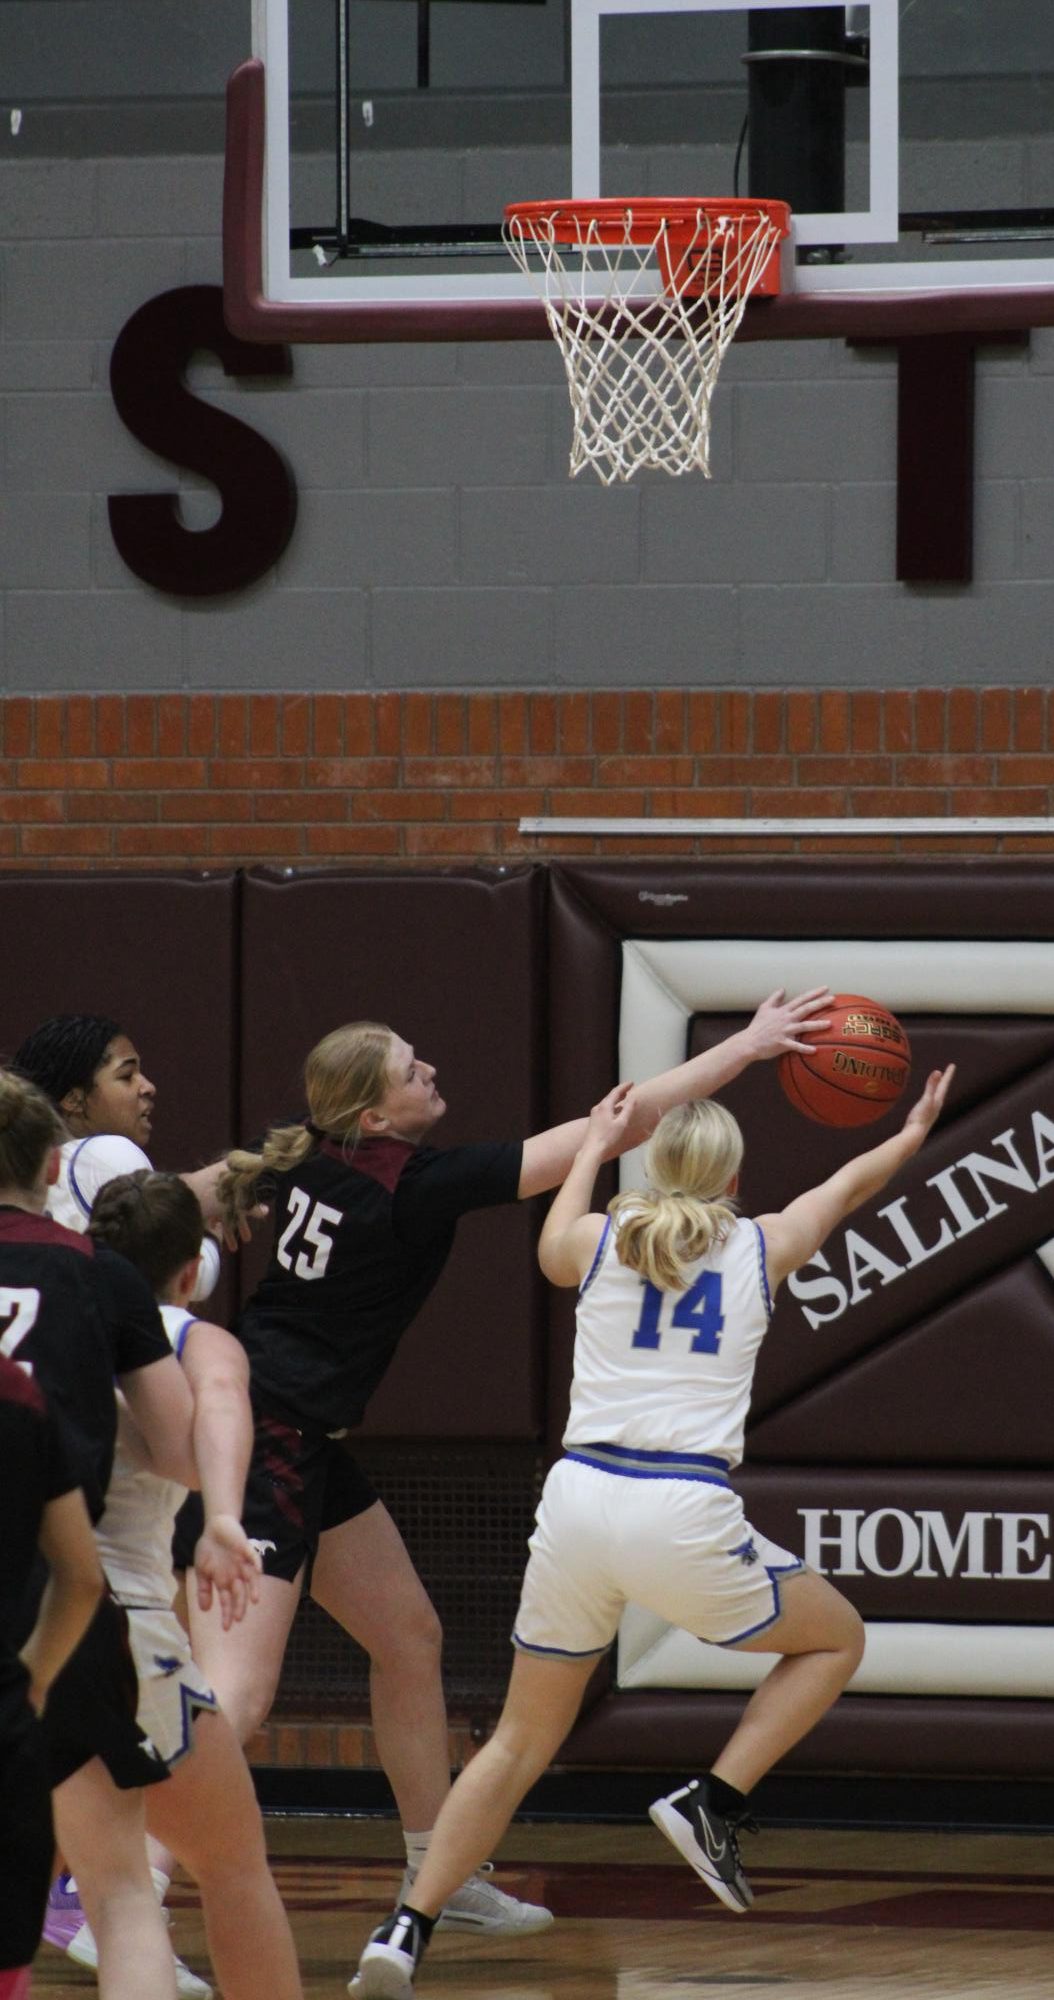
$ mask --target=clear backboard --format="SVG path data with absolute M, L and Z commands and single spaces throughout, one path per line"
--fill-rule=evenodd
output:
M 499 240 L 506 203 L 551 198 L 757 195 L 789 201 L 794 215 L 778 299 L 750 305 L 741 331 L 748 337 L 1019 326 L 1054 322 L 1054 11 L 1029 0 L 880 0 L 748 3 L 738 0 L 354 0 L 253 0 L 253 55 L 230 85 L 225 235 L 226 310 L 233 329 L 254 336 L 320 340 L 524 337 L 545 331 L 541 307 Z

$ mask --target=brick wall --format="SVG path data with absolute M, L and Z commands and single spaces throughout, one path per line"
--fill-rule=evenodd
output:
M 247 1758 L 252 1766 L 375 1771 L 381 1767 L 372 1729 L 367 1721 L 309 1718 L 292 1715 L 272 1716 L 245 1745 Z M 449 1764 L 456 1771 L 468 1763 L 489 1731 L 488 1722 L 462 1719 L 453 1721 L 448 1731 Z
M 949 690 L 580 691 L 564 693 L 194 694 L 10 697 L 0 701 L 0 867 L 233 866 L 257 862 L 398 864 L 603 853 L 829 852 L 837 836 L 755 839 L 530 837 L 517 832 L 520 816 L 743 817 L 1054 816 L 1054 692 L 1041 688 L 957 688 Z M 1043 836 L 840 838 L 853 851 L 1023 851 L 1044 845 Z

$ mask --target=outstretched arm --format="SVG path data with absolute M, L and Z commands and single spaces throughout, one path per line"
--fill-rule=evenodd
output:
M 538 1256 L 543 1274 L 557 1286 L 579 1285 L 589 1270 L 603 1230 L 605 1216 L 589 1212 L 597 1172 L 605 1159 L 622 1150 L 622 1135 L 635 1114 L 635 1094 L 632 1086 L 624 1083 L 616 1086 L 591 1112 L 569 1172 L 550 1208 L 539 1239 Z
M 240 1519 L 253 1436 L 253 1425 L 248 1393 L 248 1364 L 243 1348 L 225 1329 L 197 1320 L 188 1331 L 181 1362 L 194 1395 L 193 1441 L 205 1515 L 204 1527 L 193 1554 L 200 1609 L 209 1610 L 214 1592 L 219 1600 L 224 1630 L 243 1617 L 249 1603 L 257 1600 L 260 1558 L 245 1534 Z
M 827 987 L 817 987 L 787 1001 L 779 988 L 760 1005 L 748 1027 L 690 1060 L 636 1086 L 633 1118 L 603 1157 L 611 1158 L 645 1141 L 665 1111 L 683 1102 L 713 1095 L 756 1060 L 770 1059 L 788 1051 L 809 1051 L 808 1033 L 828 1025 L 824 1011 L 833 998 Z M 561 1184 L 568 1173 L 585 1135 L 588 1120 L 581 1117 L 525 1140 L 518 1193 L 523 1199 Z
M 769 1281 L 772 1291 L 786 1276 L 815 1255 L 832 1229 L 847 1215 L 877 1194 L 920 1148 L 942 1109 L 955 1072 L 955 1065 L 930 1073 L 921 1099 L 911 1108 L 900 1131 L 874 1148 L 855 1157 L 824 1182 L 800 1195 L 781 1212 L 756 1218 L 765 1238 Z

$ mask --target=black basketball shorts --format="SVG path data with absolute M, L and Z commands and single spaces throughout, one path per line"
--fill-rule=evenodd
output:
M 320 1433 L 307 1433 L 268 1413 L 257 1411 L 254 1444 L 247 1480 L 242 1520 L 247 1534 L 259 1547 L 265 1574 L 293 1582 L 306 1563 L 309 1575 L 321 1534 L 365 1512 L 379 1500 L 375 1488 L 340 1441 Z M 202 1523 L 201 1495 L 191 1494 L 178 1515 L 173 1547 L 176 1568 L 189 1569 Z
M 77 1648 L 52 1685 L 42 1719 L 51 1787 L 59 1785 L 96 1756 L 101 1758 L 118 1789 L 137 1789 L 168 1778 L 167 1766 L 137 1723 L 138 1682 L 129 1643 L 127 1613 L 107 1594 Z

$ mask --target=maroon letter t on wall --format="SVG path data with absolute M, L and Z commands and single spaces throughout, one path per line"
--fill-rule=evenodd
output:
M 292 473 L 276 448 L 238 419 L 196 398 L 186 386 L 185 371 L 193 353 L 205 349 L 218 356 L 228 376 L 292 376 L 292 359 L 287 345 L 247 343 L 229 333 L 223 319 L 221 287 L 187 286 L 165 292 L 135 311 L 118 336 L 111 360 L 111 386 L 117 411 L 132 434 L 156 453 L 205 477 L 219 489 L 223 510 L 212 527 L 194 532 L 179 520 L 177 493 L 112 494 L 107 503 L 115 546 L 130 569 L 146 583 L 166 593 L 204 597 L 237 591 L 260 579 L 277 560 L 291 539 L 298 501 Z

